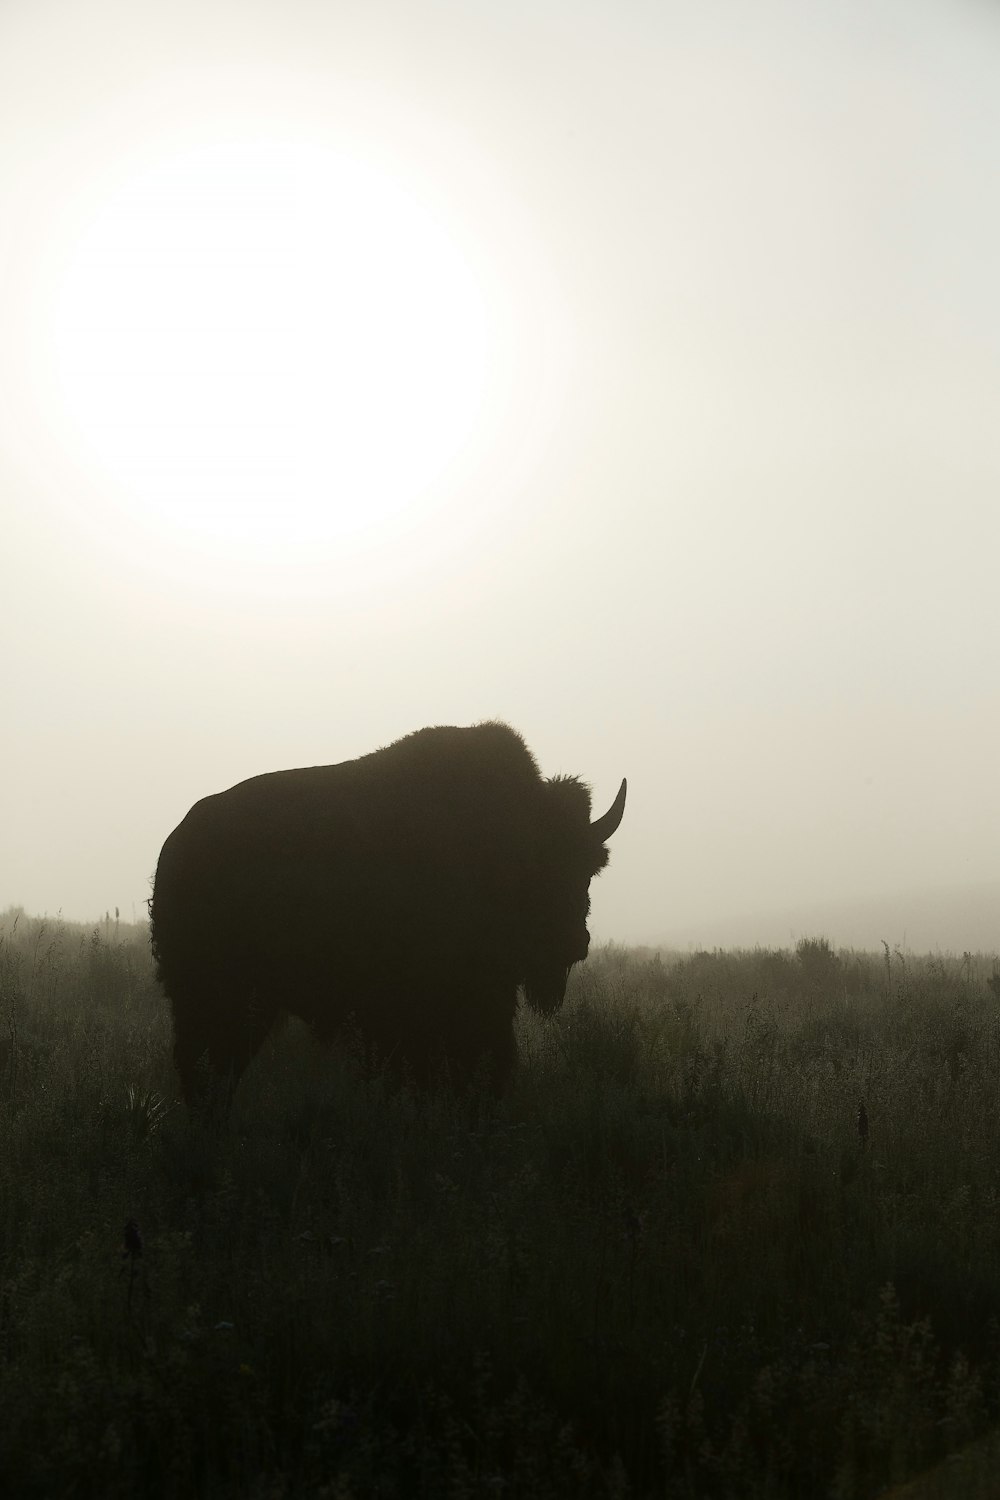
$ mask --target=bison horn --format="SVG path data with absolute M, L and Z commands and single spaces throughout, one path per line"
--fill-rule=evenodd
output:
M 621 823 L 624 811 L 627 788 L 627 780 L 623 778 L 619 791 L 612 805 L 604 815 L 590 824 L 590 832 L 595 842 L 603 843 L 613 835 Z

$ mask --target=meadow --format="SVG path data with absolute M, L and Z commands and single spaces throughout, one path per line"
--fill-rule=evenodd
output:
M 167 1009 L 154 980 L 145 930 L 108 920 L 91 930 L 10 913 L 0 919 L 0 1492 L 13 1497 L 441 1497 L 874 1497 L 990 1433 L 1000 1415 L 1000 977 L 992 957 L 837 953 L 820 937 L 786 950 L 670 955 L 605 947 L 574 972 L 566 1008 L 553 1020 L 519 1019 L 520 1069 L 501 1104 L 387 1089 L 346 1054 L 319 1050 L 296 1024 L 276 1034 L 240 1086 L 228 1125 L 209 1132 L 176 1102 Z M 992 1463 L 952 1468 L 946 1494 L 995 1495 Z

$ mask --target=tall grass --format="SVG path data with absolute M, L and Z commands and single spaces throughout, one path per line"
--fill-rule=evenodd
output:
M 0 921 L 0 1490 L 16 1496 L 808 1496 L 869 1497 L 987 1429 L 1000 1403 L 997 1078 L 1000 1073 L 1000 1011 L 990 959 L 835 953 L 821 939 L 789 952 L 712 953 L 674 959 L 609 947 L 576 972 L 566 1009 L 553 1021 L 519 1020 L 522 1063 L 510 1095 L 498 1106 L 387 1090 L 291 1024 L 269 1044 L 239 1088 L 230 1125 L 212 1136 L 175 1103 L 167 1010 L 153 981 L 144 932 L 110 924 L 88 931 L 21 919 Z

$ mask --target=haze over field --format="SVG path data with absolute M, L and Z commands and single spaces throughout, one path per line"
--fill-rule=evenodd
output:
M 800 920 L 838 942 L 999 947 L 1000 655 L 996 569 L 1000 536 L 1000 11 L 978 0 L 715 3 L 257 3 L 9 0 L 0 9 L 0 500 L 3 522 L 4 759 L 0 790 L 0 901 L 77 918 L 140 912 L 162 840 L 195 799 L 265 769 L 345 760 L 426 724 L 506 718 L 523 733 L 544 771 L 585 775 L 601 812 L 628 775 L 629 808 L 593 897 L 596 939 L 788 942 Z

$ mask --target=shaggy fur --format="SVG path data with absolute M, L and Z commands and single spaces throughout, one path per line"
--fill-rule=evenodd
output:
M 235 1084 L 283 1010 L 301 1016 L 324 1040 L 350 1029 L 361 1034 L 368 1054 L 428 1082 L 442 1069 L 462 1085 L 485 1057 L 495 1088 L 503 1089 L 515 1060 L 513 1025 L 519 985 L 532 1007 L 549 1012 L 561 1005 L 569 967 L 587 956 L 588 882 L 607 864 L 608 852 L 590 831 L 590 788 L 573 777 L 544 780 L 522 738 L 507 725 L 491 722 L 469 728 L 429 727 L 353 762 L 260 775 L 196 804 L 162 847 L 151 903 L 153 953 L 174 1014 L 174 1056 L 187 1100 L 198 1097 L 206 1075 L 198 1061 L 207 1056 L 208 1072 Z

